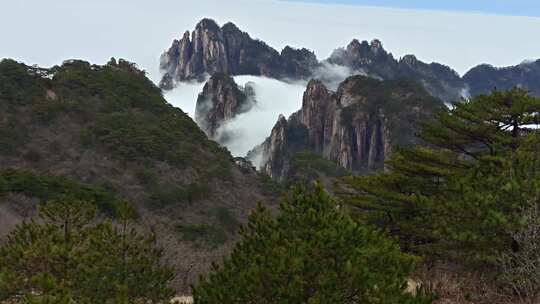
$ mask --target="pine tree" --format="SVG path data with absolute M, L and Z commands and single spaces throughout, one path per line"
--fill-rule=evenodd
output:
M 125 202 L 119 209 L 120 224 L 97 218 L 94 205 L 86 202 L 65 198 L 57 201 L 51 201 L 39 206 L 39 218 L 21 224 L 9 235 L 5 244 L 0 247 L 0 299 L 22 296 L 28 303 L 134 303 L 141 300 L 147 303 L 165 303 L 173 293 L 167 286 L 173 276 L 171 269 L 161 264 L 162 252 L 156 245 L 154 236 L 141 235 L 129 226 L 135 213 L 131 206 Z
M 363 177 L 351 177 L 346 180 L 347 189 L 342 189 L 340 197 L 364 220 L 389 230 L 400 238 L 402 244 L 406 250 L 454 257 L 459 256 L 485 261 L 493 259 L 493 252 L 509 246 L 513 243 L 505 231 L 520 220 L 514 216 L 515 206 L 526 204 L 531 179 L 539 168 L 535 159 L 536 151 L 539 141 L 535 130 L 539 123 L 540 99 L 529 96 L 526 91 L 515 89 L 507 92 L 494 92 L 488 96 L 479 96 L 468 102 L 458 104 L 451 110 L 439 113 L 435 119 L 424 123 L 418 136 L 424 140 L 425 145 L 396 151 L 387 162 L 385 172 Z
M 248 223 L 241 231 L 241 240 L 235 248 L 231 256 L 220 266 L 214 265 L 213 271 L 194 288 L 194 296 L 196 303 L 395 303 L 427 303 L 428 299 L 421 296 L 415 297 L 405 292 L 406 280 L 413 268 L 413 258 L 402 253 L 394 242 L 379 232 L 357 223 L 341 210 L 321 187 L 317 186 L 314 191 L 308 192 L 297 189 L 294 194 L 281 204 L 281 212 L 277 218 L 272 217 L 268 211 L 261 207 L 251 215 Z

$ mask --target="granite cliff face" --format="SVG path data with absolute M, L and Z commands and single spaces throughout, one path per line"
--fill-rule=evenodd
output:
M 221 142 L 225 134 L 218 134 L 218 129 L 227 121 L 234 118 L 236 115 L 250 110 L 255 103 L 255 92 L 253 83 L 247 83 L 244 88 L 239 87 L 235 82 L 233 78 L 223 73 L 215 73 L 207 82 L 198 97 L 195 112 L 195 120 L 203 131 L 212 139 Z
M 471 96 L 472 95 L 487 94 L 494 89 L 501 90 L 507 90 L 517 86 L 529 90 L 534 96 L 540 96 L 540 60 L 532 62 L 527 62 L 514 66 L 503 68 L 499 68 L 485 64 L 475 67 L 465 74 L 463 78 L 469 86 Z
M 320 81 L 314 80 L 310 81 L 304 94 L 302 108 L 288 119 L 281 117 L 273 128 L 271 135 L 255 150 L 261 154 L 260 168 L 276 180 L 285 180 L 290 166 L 290 161 L 296 153 L 304 151 L 311 152 L 333 162 L 346 169 L 358 172 L 365 172 L 383 168 L 385 157 L 397 146 L 405 146 L 418 142 L 414 134 L 417 129 L 417 122 L 430 116 L 441 107 L 441 102 L 427 93 L 420 85 L 408 80 L 382 81 L 362 76 L 353 76 L 343 81 L 336 92 L 329 91 Z
M 302 79 L 308 77 L 310 73 L 309 65 L 318 63 L 315 55 L 306 49 L 296 50 L 290 47 L 286 47 L 281 54 L 261 41 L 253 39 L 247 33 L 243 32 L 232 23 L 227 23 L 220 28 L 212 19 L 204 19 L 196 25 L 193 33 L 185 32 L 182 39 L 174 41 L 170 49 L 161 55 L 160 67 L 164 74 L 159 87 L 165 89 L 172 89 L 176 81 L 197 80 L 201 81 L 208 75 L 212 75 L 217 72 L 233 75 L 249 75 L 266 76 L 279 79 L 284 78 Z

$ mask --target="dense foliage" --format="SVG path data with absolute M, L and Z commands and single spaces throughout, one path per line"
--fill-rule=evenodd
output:
M 142 199 L 153 209 L 169 207 L 179 204 L 187 205 L 211 197 L 216 187 L 214 181 L 228 182 L 232 180 L 232 160 L 228 151 L 206 137 L 193 121 L 184 113 L 166 102 L 160 90 L 135 65 L 124 60 L 111 59 L 108 64 L 100 66 L 77 60 L 70 60 L 49 69 L 28 66 L 9 59 L 0 61 L 0 159 L 4 168 L 30 168 L 38 174 L 32 178 L 29 172 L 8 172 L 16 187 L 13 191 L 46 201 L 51 195 L 50 191 L 77 193 L 76 197 L 82 200 L 95 202 L 104 212 L 114 213 L 114 199 L 107 187 L 118 190 L 121 195 L 126 196 L 125 189 L 132 187 L 129 175 L 135 176 L 135 181 L 140 183 L 143 193 L 134 195 L 135 200 Z M 90 188 L 70 182 L 61 178 L 46 176 L 51 171 L 91 184 L 102 184 L 107 186 Z
M 0 130 L 6 130 L 6 137 L 0 140 L 0 153 L 14 153 L 24 147 L 29 140 L 24 123 L 19 117 L 32 117 L 42 125 L 55 126 L 68 123 L 70 119 L 81 125 L 79 138 L 80 144 L 88 149 L 98 149 L 109 152 L 124 161 L 163 161 L 175 166 L 185 167 L 189 164 L 210 175 L 226 176 L 230 167 L 230 154 L 214 142 L 210 141 L 191 119 L 179 109 L 172 106 L 164 100 L 159 89 L 133 64 L 123 60 L 116 62 L 113 58 L 107 65 L 99 66 L 76 60 L 66 61 L 63 65 L 47 69 L 29 67 L 11 60 L 1 60 L 0 67 L 0 108 L 5 110 L 5 119 L 0 124 Z
M 353 173 L 329 160 L 325 159 L 325 158 L 310 151 L 301 151 L 294 154 L 290 160 L 290 164 L 288 180 L 289 183 L 297 182 L 300 180 L 315 180 L 327 177 L 344 177 Z
M 413 259 L 401 252 L 396 244 L 381 233 L 361 225 L 354 221 L 336 205 L 332 199 L 319 186 L 310 192 L 298 190 L 281 204 L 281 212 L 276 219 L 261 207 L 251 215 L 249 222 L 240 232 L 242 238 L 229 258 L 220 266 L 215 266 L 214 270 L 193 289 L 196 303 L 424 303 L 428 301 L 421 296 L 415 297 L 405 292 L 406 280 L 413 267 Z
M 116 215 L 120 202 L 116 195 L 109 190 L 102 187 L 86 185 L 82 184 L 61 176 L 41 175 L 35 173 L 31 171 L 23 170 L 7 169 L 0 172 L 0 197 L 7 193 L 16 193 L 23 194 L 29 197 L 33 197 L 37 198 L 41 201 L 45 201 L 67 196 L 93 204 L 99 207 L 100 211 L 104 212 L 110 215 Z
M 516 245 L 508 233 L 521 224 L 519 213 L 520 208 L 536 202 L 535 197 L 540 189 L 537 177 L 540 168 L 537 156 L 539 139 L 533 126 L 538 125 L 537 114 L 540 109 L 540 99 L 535 99 L 522 90 L 516 89 L 506 92 L 496 92 L 488 96 L 479 96 L 468 102 L 457 104 L 454 109 L 442 113 L 424 125 L 419 135 L 428 145 L 400 150 L 393 154 L 387 164 L 388 171 L 370 176 L 348 178 L 347 183 L 353 190 L 353 195 L 343 194 L 345 198 L 364 220 L 389 230 L 399 236 L 405 249 L 437 256 L 464 259 L 468 262 L 493 262 L 498 252 L 511 249 Z
M 23 223 L 17 226 L 0 248 L 0 300 L 19 298 L 28 303 L 167 303 L 172 293 L 167 285 L 174 275 L 169 268 L 161 264 L 162 250 L 156 247 L 154 237 L 142 235 L 129 226 L 134 211 L 126 202 L 121 206 L 118 224 L 101 220 L 95 217 L 95 208 L 86 202 L 68 199 L 49 201 L 39 207 L 39 219 Z

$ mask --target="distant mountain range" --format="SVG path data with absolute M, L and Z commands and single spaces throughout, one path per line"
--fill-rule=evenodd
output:
M 312 78 L 321 79 L 324 83 L 326 76 L 324 67 L 328 65 L 346 67 L 351 71 L 349 76 L 360 74 L 380 79 L 391 80 L 402 78 L 411 78 L 422 84 L 429 93 L 445 102 L 455 102 L 464 97 L 487 93 L 494 89 L 505 89 L 517 86 L 530 90 L 534 95 L 540 95 L 540 61 L 525 63 L 511 67 L 497 68 L 486 65 L 480 65 L 472 69 L 462 77 L 450 67 L 437 63 L 428 64 L 419 60 L 413 55 L 407 55 L 397 59 L 383 48 L 381 41 L 376 39 L 370 42 L 353 40 L 344 48 L 337 48 L 328 59 L 319 61 L 314 53 L 306 49 L 296 49 L 286 46 L 280 53 L 262 41 L 251 38 L 249 34 L 242 31 L 232 23 L 227 23 L 221 27 L 212 19 L 203 19 L 196 26 L 193 32 L 186 31 L 181 40 L 174 40 L 171 48 L 162 54 L 160 65 L 163 75 L 160 85 L 164 90 L 172 89 L 176 82 L 196 79 L 201 80 L 217 72 L 232 75 L 252 75 L 265 76 L 285 80 L 308 80 Z M 345 77 L 337 82 L 343 81 Z
M 532 94 L 540 96 L 540 61 L 523 63 L 512 67 L 498 68 L 483 64 L 472 69 L 462 77 L 450 67 L 437 63 L 426 64 L 410 54 L 397 59 L 383 48 L 382 42 L 376 39 L 370 42 L 353 39 L 346 47 L 336 49 L 329 58 L 320 61 L 312 51 L 286 46 L 280 53 L 262 41 L 254 39 L 230 22 L 220 28 L 212 19 L 202 19 L 191 34 L 185 31 L 182 40 L 175 40 L 170 49 L 161 55 L 161 68 L 164 74 L 160 84 L 163 90 L 173 89 L 178 82 L 209 79 L 197 100 L 195 120 L 208 136 L 225 146 L 231 134 L 224 134 L 220 128 L 237 115 L 248 111 L 256 104 L 257 96 L 253 84 L 239 87 L 231 76 L 238 75 L 264 76 L 286 81 L 304 80 L 307 84 L 300 110 L 288 117 L 280 117 L 264 142 L 254 148 L 246 157 L 275 180 L 286 181 L 299 176 L 322 179 L 347 172 L 364 173 L 382 169 L 386 158 L 396 148 L 418 143 L 415 133 L 418 129 L 418 122 L 430 118 L 446 104 L 458 102 L 467 97 L 488 93 L 495 89 L 506 90 L 517 86 L 530 90 Z

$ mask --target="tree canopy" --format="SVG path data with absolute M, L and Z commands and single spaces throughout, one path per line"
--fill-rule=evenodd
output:
M 0 300 L 18 298 L 30 303 L 167 303 L 173 292 L 167 285 L 173 277 L 172 270 L 161 264 L 162 252 L 156 245 L 154 237 L 140 234 L 130 227 L 129 223 L 135 211 L 126 202 L 119 208 L 119 222 L 115 223 L 97 218 L 95 206 L 87 202 L 65 198 L 45 203 L 39 206 L 39 218 L 19 224 L 0 248 Z
M 516 246 L 509 234 L 511 228 L 520 225 L 519 209 L 530 203 L 539 189 L 537 179 L 539 170 L 538 153 L 540 139 L 536 129 L 539 123 L 540 99 L 531 97 L 525 90 L 517 89 L 505 92 L 495 92 L 487 96 L 478 96 L 467 102 L 456 104 L 455 108 L 440 113 L 434 119 L 423 124 L 419 137 L 423 139 L 424 145 L 396 151 L 387 162 L 385 172 L 367 176 L 347 178 L 341 196 L 360 217 L 368 222 L 388 230 L 399 237 L 404 248 L 411 251 L 455 258 L 465 258 L 469 261 L 493 262 L 496 252 Z
M 252 214 L 247 225 L 241 231 L 241 240 L 235 248 L 231 256 L 220 266 L 215 265 L 213 271 L 194 288 L 194 296 L 196 303 L 425 303 L 427 299 L 421 296 L 416 297 L 405 292 L 406 281 L 413 268 L 413 257 L 402 253 L 397 245 L 382 233 L 357 223 L 344 213 L 321 187 L 317 186 L 314 190 L 309 192 L 298 189 L 281 204 L 281 212 L 277 218 L 273 217 L 262 207 Z

